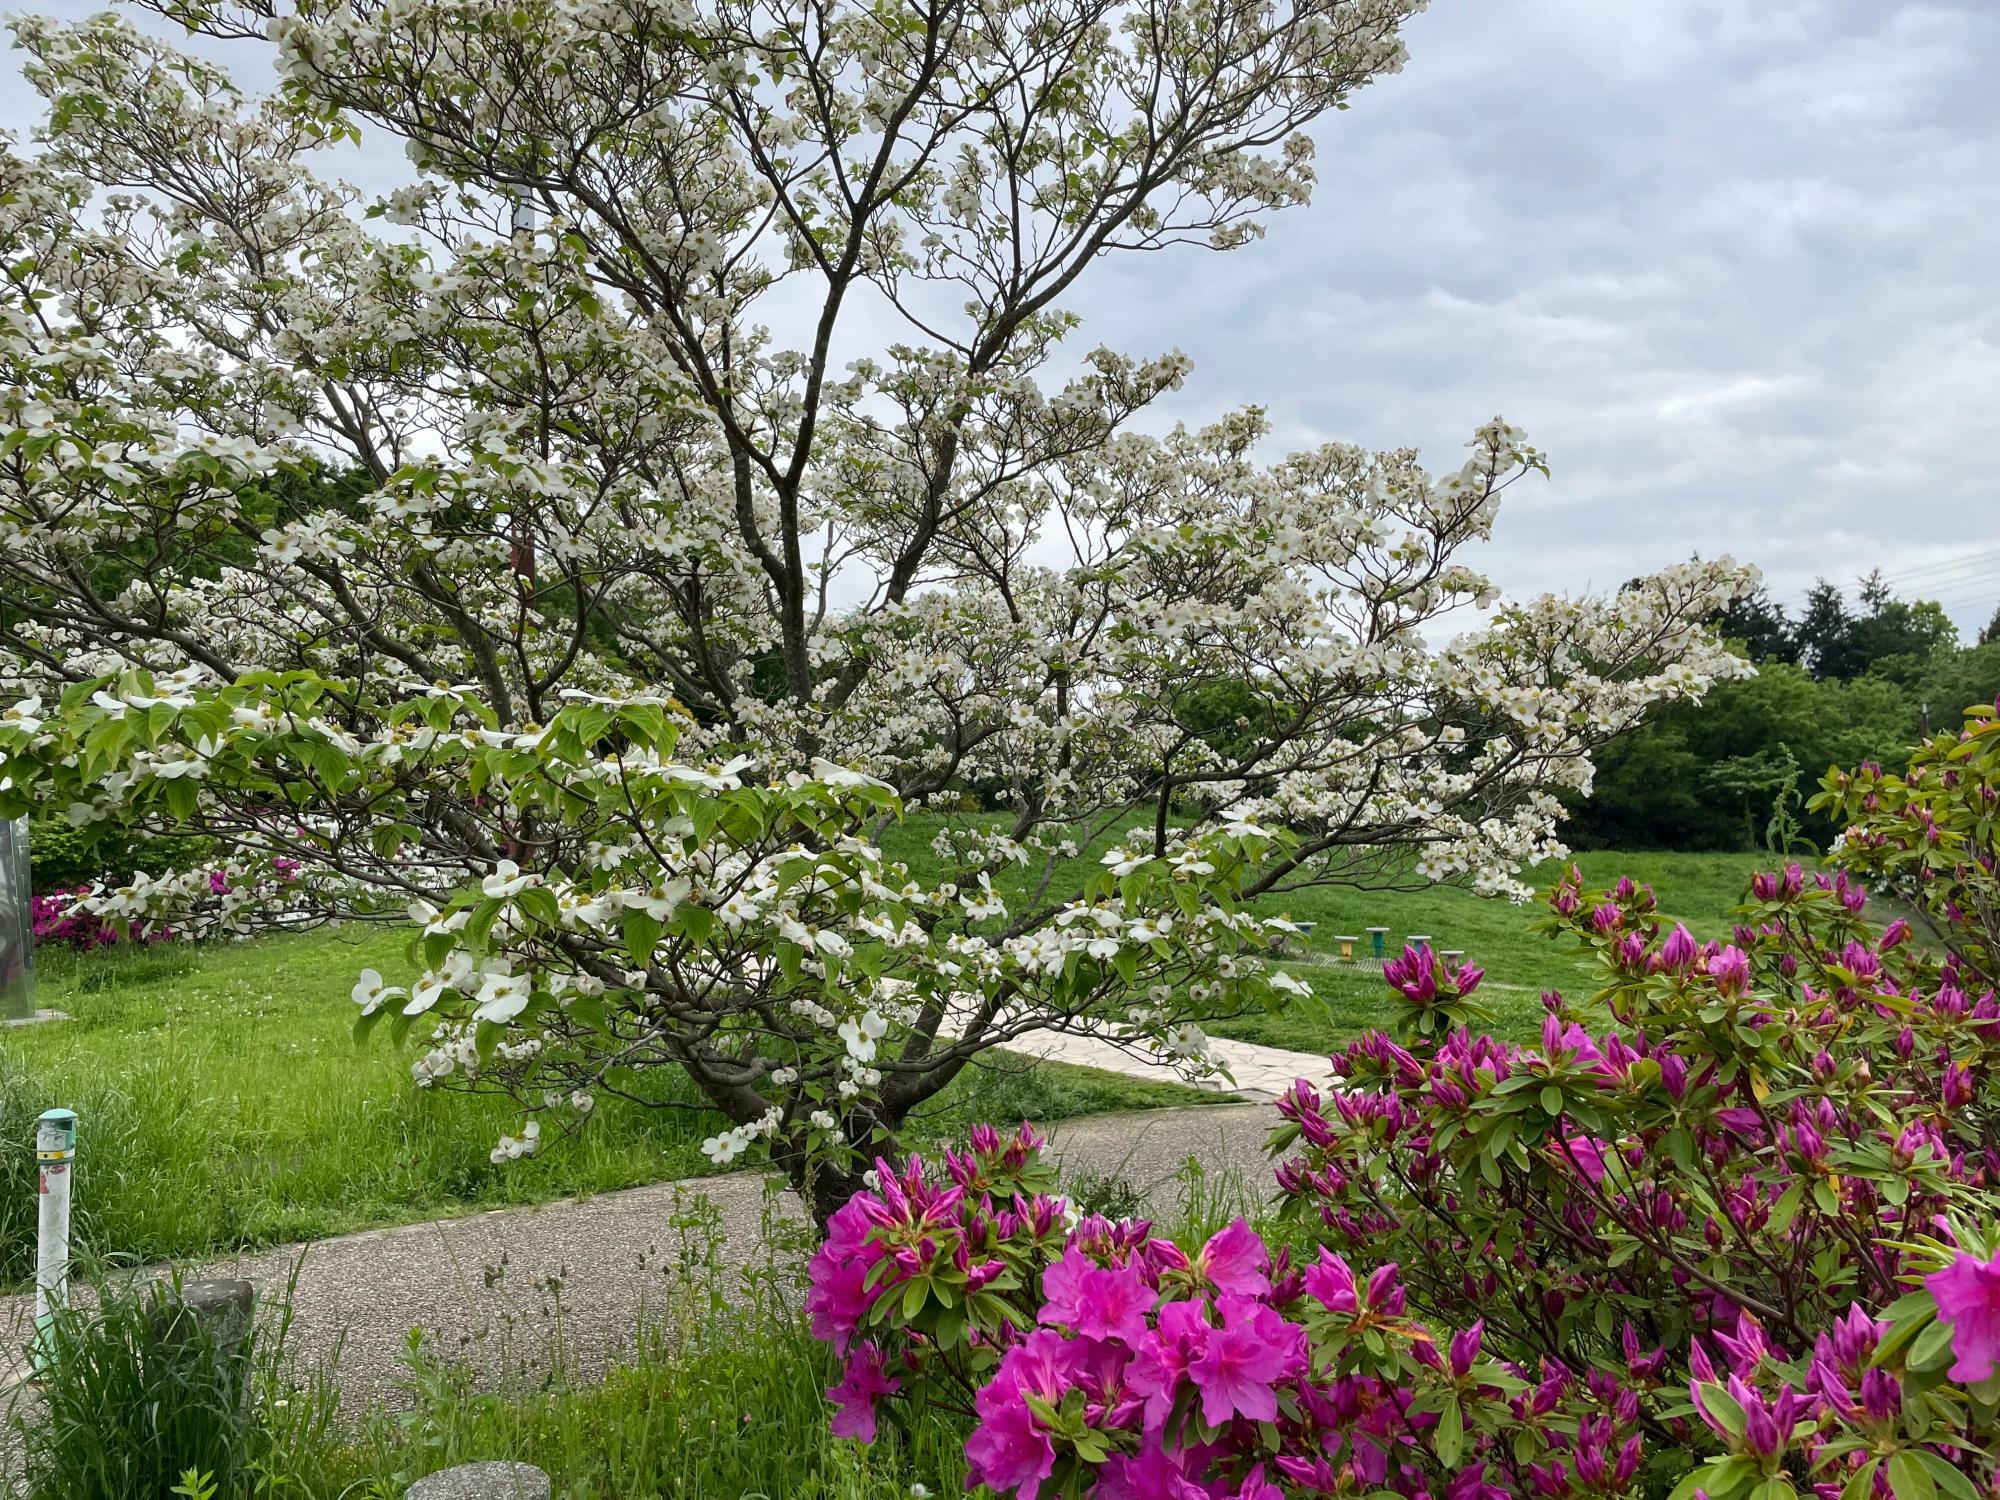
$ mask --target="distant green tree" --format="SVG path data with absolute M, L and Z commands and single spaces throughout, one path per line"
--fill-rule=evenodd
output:
M 2000 693 L 2000 639 L 1934 656 L 1910 687 L 1920 706 L 1928 704 L 1928 716 L 1933 727 L 1954 723 L 1963 712 L 1975 705 L 1992 704 Z
M 1841 678 L 1853 675 L 1852 619 L 1841 589 L 1824 579 L 1819 579 L 1809 592 L 1795 635 L 1799 650 L 1798 659 L 1817 676 Z
M 1710 772 L 1729 763 L 1754 766 L 1783 744 L 1798 764 L 1805 782 L 1816 782 L 1829 766 L 1873 759 L 1896 769 L 1921 731 L 1920 701 L 1911 687 L 1872 674 L 1849 680 L 1821 680 L 1801 666 L 1766 661 L 1755 679 L 1718 686 L 1699 707 L 1677 706 L 1640 733 L 1599 757 L 1591 796 L 1574 804 L 1564 837 L 1579 848 L 1607 847 L 1712 850 L 1753 848 L 1761 843 L 1778 783 L 1758 788 L 1719 785 Z M 1821 845 L 1833 834 L 1832 826 L 1808 818 L 1799 832 Z M 1953 691 L 1985 681 L 1976 669 L 1967 672 Z M 1939 668 L 1938 702 L 1946 701 L 1946 674 Z M 2000 667 L 2000 649 L 1995 649 L 1991 666 Z
M 1795 627 L 1782 606 L 1772 601 L 1766 588 L 1761 587 L 1734 600 L 1711 620 L 1724 639 L 1737 647 L 1753 662 L 1772 661 L 1794 663 L 1799 659 L 1800 645 Z

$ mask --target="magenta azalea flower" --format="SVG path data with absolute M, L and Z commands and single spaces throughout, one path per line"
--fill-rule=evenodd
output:
M 1606 1149 L 1605 1143 L 1593 1137 L 1577 1134 L 1566 1137 L 1564 1145 L 1568 1158 L 1582 1175 L 1594 1184 L 1602 1184 L 1607 1174 Z
M 865 1443 L 874 1441 L 877 1428 L 875 1402 L 880 1397 L 900 1389 L 900 1381 L 887 1375 L 883 1355 L 873 1344 L 862 1343 L 849 1350 L 843 1381 L 825 1392 L 838 1408 L 831 1422 L 831 1430 L 834 1436 L 857 1438 Z
M 1071 1385 L 1077 1347 L 1053 1329 L 1037 1329 L 1005 1355 L 990 1382 L 976 1394 L 974 1406 L 980 1421 L 964 1447 L 969 1463 L 968 1481 L 1000 1491 L 1018 1491 L 1020 1500 L 1036 1500 L 1040 1487 L 1053 1471 L 1056 1454 L 1051 1440 L 1039 1426 L 1024 1397 L 1029 1394 L 1056 1404 Z
M 1227 1500 L 1286 1500 L 1282 1490 L 1266 1478 L 1264 1466 L 1260 1463 L 1252 1467 L 1239 1487 L 1228 1493 Z
M 1157 1434 L 1171 1410 L 1189 1366 L 1202 1354 L 1212 1331 L 1200 1301 L 1176 1301 L 1163 1304 L 1158 1310 L 1156 1333 L 1143 1344 L 1125 1374 L 1129 1389 L 1144 1402 L 1146 1431 Z
M 1269 1263 L 1268 1252 L 1261 1239 L 1241 1217 L 1209 1239 L 1195 1262 L 1196 1269 L 1219 1292 L 1248 1296 L 1261 1296 L 1270 1293 L 1271 1285 L 1265 1272 Z
M 1104 1464 L 1094 1496 L 1096 1500 L 1209 1500 L 1210 1489 L 1189 1478 L 1185 1468 L 1192 1450 L 1178 1448 L 1170 1452 L 1160 1443 L 1147 1443 L 1134 1455 L 1113 1455 Z
M 1043 1275 L 1045 1300 L 1039 1314 L 1040 1321 L 1067 1325 L 1085 1339 L 1115 1339 L 1135 1349 L 1147 1338 L 1147 1319 L 1156 1298 L 1136 1264 L 1108 1268 L 1098 1266 L 1073 1245 Z
M 1225 1297 L 1218 1306 L 1222 1326 L 1212 1331 L 1200 1356 L 1189 1365 L 1188 1375 L 1201 1394 L 1203 1420 L 1211 1426 L 1219 1426 L 1237 1414 L 1261 1421 L 1274 1421 L 1278 1412 L 1273 1385 L 1290 1373 L 1303 1332 L 1266 1306 L 1244 1299 Z
M 810 1267 L 811 1286 L 805 1303 L 814 1337 L 833 1343 L 836 1353 L 844 1353 L 874 1301 L 883 1293 L 887 1283 L 872 1288 L 866 1285 L 872 1268 L 885 1252 L 879 1243 L 869 1240 L 871 1224 L 859 1195 L 831 1216 L 827 1240 L 813 1257 Z
M 1987 1262 L 1963 1251 L 1952 1264 L 1926 1278 L 1925 1284 L 1937 1304 L 1940 1319 L 1951 1326 L 1955 1361 L 1949 1372 L 1950 1379 L 1977 1383 L 1991 1377 L 2000 1363 L 2000 1254 Z
M 1358 1312 L 1356 1283 L 1351 1269 L 1342 1257 L 1322 1247 L 1318 1262 L 1304 1272 L 1304 1290 L 1331 1311 L 1349 1313 Z

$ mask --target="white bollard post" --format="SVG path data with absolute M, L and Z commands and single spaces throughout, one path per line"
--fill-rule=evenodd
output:
M 68 1109 L 51 1109 L 38 1117 L 37 1144 L 39 1199 L 33 1368 L 37 1375 L 46 1370 L 50 1358 L 54 1317 L 64 1304 L 68 1282 L 72 1176 L 76 1148 L 77 1116 Z

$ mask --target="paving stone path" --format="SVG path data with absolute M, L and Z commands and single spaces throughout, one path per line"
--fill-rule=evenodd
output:
M 441 1351 L 466 1359 L 488 1380 L 541 1377 L 555 1363 L 587 1378 L 627 1350 L 646 1321 L 669 1315 L 676 1289 L 687 1286 L 684 1268 L 704 1247 L 727 1286 L 765 1245 L 803 1233 L 794 1198 L 766 1174 L 745 1172 L 278 1247 L 190 1267 L 187 1276 L 242 1276 L 256 1283 L 265 1299 L 282 1298 L 293 1277 L 291 1347 L 306 1360 L 333 1363 L 350 1413 L 376 1402 L 396 1406 L 410 1329 L 423 1328 Z M 1270 1183 L 1261 1145 L 1274 1119 L 1268 1105 L 1220 1105 L 1084 1118 L 1050 1127 L 1051 1149 L 1072 1184 L 1084 1173 L 1127 1184 L 1162 1215 L 1174 1214 L 1192 1189 L 1262 1197 Z M 32 1316 L 31 1297 L 0 1297 L 0 1349 L 21 1350 Z M 19 1371 L 0 1368 L 0 1388 L 18 1385 Z

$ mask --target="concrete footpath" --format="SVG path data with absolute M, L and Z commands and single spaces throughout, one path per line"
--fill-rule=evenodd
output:
M 1200 1081 L 1194 1086 L 1229 1092 L 1260 1101 L 1273 1101 L 1297 1079 L 1305 1077 L 1324 1092 L 1337 1080 L 1328 1056 L 1294 1052 L 1255 1043 L 1211 1036 L 1207 1040 L 1209 1055 L 1227 1074 Z M 1189 1082 L 1173 1064 L 1153 1054 L 1140 1042 L 1122 1043 L 1100 1036 L 1044 1030 L 1027 1033 L 1008 1042 L 1007 1052 L 1164 1082 Z
M 733 1289 L 762 1246 L 779 1240 L 795 1266 L 804 1233 L 795 1199 L 767 1174 L 745 1172 L 283 1246 L 186 1268 L 187 1278 L 241 1276 L 256 1283 L 266 1303 L 282 1299 L 293 1276 L 291 1348 L 308 1362 L 332 1363 L 350 1413 L 374 1403 L 403 1405 L 397 1388 L 412 1328 L 423 1328 L 440 1353 L 472 1363 L 486 1382 L 543 1377 L 555 1362 L 586 1378 L 630 1348 L 642 1327 L 670 1313 L 673 1298 L 694 1280 Z M 1082 1118 L 1049 1128 L 1052 1152 L 1071 1181 L 1085 1175 L 1127 1184 L 1163 1217 L 1176 1212 L 1192 1159 L 1206 1188 L 1264 1197 L 1271 1183 L 1261 1144 L 1277 1118 L 1267 1105 L 1222 1105 Z M 0 1297 L 0 1345 L 11 1359 L 25 1344 L 32 1315 L 31 1297 Z M 0 1411 L 7 1405 L 21 1372 L 0 1366 Z

